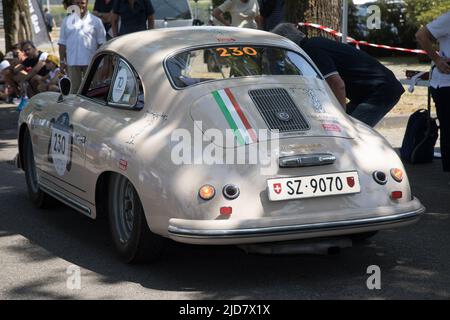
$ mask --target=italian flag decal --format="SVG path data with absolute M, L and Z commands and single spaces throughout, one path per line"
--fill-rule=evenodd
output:
M 230 89 L 226 88 L 227 89 L 211 92 L 214 98 L 230 127 L 233 131 L 234 135 L 241 146 L 247 144 L 256 143 L 258 140 L 255 131 L 250 124 L 236 100 Z

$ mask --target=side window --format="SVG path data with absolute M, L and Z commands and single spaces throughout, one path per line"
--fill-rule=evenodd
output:
M 108 101 L 112 105 L 127 107 L 133 107 L 136 105 L 138 108 L 143 106 L 143 93 L 142 84 L 138 77 L 130 68 L 125 62 L 121 60 L 118 65 L 118 69 L 112 84 L 112 87 Z
M 106 54 L 97 58 L 92 67 L 86 83 L 83 88 L 82 95 L 92 99 L 97 100 L 102 103 L 106 103 L 110 89 L 115 67 L 117 63 L 117 57 L 110 54 Z

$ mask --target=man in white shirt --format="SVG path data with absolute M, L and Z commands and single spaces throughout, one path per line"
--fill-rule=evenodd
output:
M 64 19 L 61 26 L 59 43 L 59 51 L 61 63 L 61 69 L 67 71 L 72 83 L 72 93 L 76 93 L 78 90 L 87 67 L 99 46 L 103 44 L 106 40 L 106 33 L 101 19 L 93 15 L 87 10 L 88 0 L 76 0 L 74 4 L 78 5 L 80 9 L 80 17 L 75 12 Z
M 430 82 L 430 88 L 436 107 L 437 114 L 440 125 L 440 136 L 443 167 L 444 172 L 450 172 L 450 11 L 449 11 L 418 31 L 416 35 L 417 40 L 423 49 L 427 51 L 430 58 L 434 61 L 435 65 Z M 438 54 L 436 51 L 434 45 L 438 41 L 440 49 Z
M 232 26 L 245 28 L 262 29 L 262 19 L 260 13 L 259 4 L 257 0 L 226 0 L 223 4 L 214 9 L 213 14 L 214 17 L 225 26 Z M 231 24 L 226 20 L 223 15 L 225 12 L 229 12 L 231 16 Z

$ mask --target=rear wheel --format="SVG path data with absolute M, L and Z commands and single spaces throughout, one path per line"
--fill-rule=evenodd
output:
M 39 181 L 38 179 L 34 157 L 33 148 L 30 135 L 28 131 L 24 135 L 23 147 L 24 165 L 26 183 L 29 196 L 32 202 L 36 207 L 41 208 L 49 207 L 53 204 L 54 200 L 53 198 L 44 192 L 42 190 L 39 185 Z
M 130 263 L 149 262 L 158 259 L 161 255 L 164 242 L 163 238 L 151 232 L 146 220 L 141 202 L 135 189 L 129 180 L 124 177 L 119 175 L 115 175 L 111 179 L 109 186 L 109 221 L 112 237 L 117 250 L 120 256 L 125 262 Z
M 363 242 L 374 236 L 379 232 L 377 231 L 370 231 L 372 232 L 368 232 L 355 234 L 350 235 L 351 240 L 355 242 Z

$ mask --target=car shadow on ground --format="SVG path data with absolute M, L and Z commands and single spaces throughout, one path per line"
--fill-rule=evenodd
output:
M 442 299 L 450 297 L 448 271 L 450 267 L 449 214 L 448 191 L 429 190 L 427 184 L 442 180 L 439 174 L 426 178 L 427 169 L 436 172 L 435 163 L 429 167 L 408 168 L 414 191 L 431 210 L 418 224 L 401 229 L 381 232 L 371 240 L 352 248 L 345 249 L 336 255 L 327 256 L 313 255 L 295 255 L 271 256 L 247 254 L 234 246 L 217 247 L 183 245 L 168 241 L 167 248 L 161 260 L 152 264 L 132 266 L 124 264 L 117 259 L 109 235 L 107 220 L 92 221 L 59 203 L 49 210 L 38 210 L 33 208 L 27 196 L 23 173 L 4 163 L 0 167 L 2 174 L 0 186 L 0 203 L 9 203 L 13 206 L 3 205 L 0 209 L 0 238 L 15 235 L 22 235 L 27 243 L 15 243 L 2 248 L 3 252 L 20 255 L 23 262 L 47 264 L 58 258 L 63 259 L 82 268 L 82 270 L 95 273 L 96 282 L 107 288 L 125 282 L 137 283 L 144 288 L 164 292 L 163 299 L 174 297 L 200 299 L 271 299 L 398 298 L 409 298 Z M 75 297 L 69 292 L 63 293 L 50 291 L 46 288 L 59 278 L 52 275 L 37 280 L 19 281 L 8 293 L 14 297 L 31 296 L 37 298 L 68 298 Z M 368 277 L 367 268 L 372 265 L 380 266 L 382 274 L 382 290 L 369 290 L 366 284 Z M 118 297 L 106 289 L 99 298 L 113 298 Z

